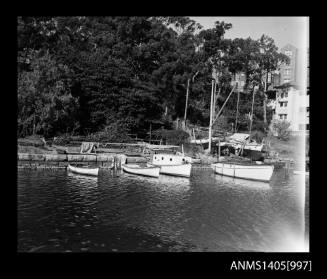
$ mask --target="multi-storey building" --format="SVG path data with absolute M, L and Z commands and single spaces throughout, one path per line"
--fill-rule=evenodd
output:
M 273 110 L 273 119 L 285 120 L 290 122 L 290 129 L 295 133 L 309 130 L 309 77 L 308 73 L 309 67 L 309 57 L 308 59 L 309 50 L 304 54 L 294 46 L 287 44 L 285 47 L 281 48 L 281 52 L 289 57 L 289 63 L 284 64 L 276 71 L 272 73 L 268 73 L 267 79 L 263 76 L 263 82 L 267 82 L 267 90 L 271 92 L 276 92 L 269 103 L 269 105 Z M 236 83 L 237 85 L 236 91 L 243 91 L 246 80 L 246 77 L 244 73 L 240 72 L 233 75 L 231 83 L 233 87 Z M 308 83 L 304 86 L 302 81 L 306 78 Z M 306 62 L 307 66 L 306 68 L 304 62 Z M 303 59 L 305 55 L 307 59 Z
M 289 63 L 284 63 L 280 68 L 280 80 L 281 84 L 288 83 L 290 83 L 294 85 L 297 84 L 298 72 L 298 49 L 293 46 L 289 44 L 288 44 L 282 48 L 281 49 L 281 53 L 287 55 L 290 59 Z
M 288 56 L 290 58 L 290 62 L 281 66 L 279 71 L 280 85 L 274 86 L 277 89 L 276 98 L 271 104 L 274 112 L 274 119 L 286 120 L 290 122 L 290 127 L 291 131 L 296 132 L 309 131 L 309 99 L 308 74 L 306 75 L 307 81 L 307 86 L 302 86 L 301 78 L 306 78 L 304 74 L 309 67 L 308 58 L 303 61 L 307 61 L 307 67 L 303 67 L 303 63 L 300 62 L 299 56 L 304 54 L 298 51 L 300 50 L 289 44 L 281 49 L 281 52 Z M 304 55 L 308 56 L 308 50 Z

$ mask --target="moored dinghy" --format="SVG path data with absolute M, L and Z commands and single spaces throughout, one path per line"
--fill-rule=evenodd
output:
M 124 171 L 128 173 L 139 175 L 153 177 L 159 177 L 159 173 L 160 169 L 159 167 L 151 166 L 143 166 L 145 167 L 135 164 L 126 164 L 122 165 L 123 172 Z
M 151 163 L 147 163 L 148 166 L 156 166 L 160 167 L 160 174 L 164 174 L 169 175 L 185 177 L 190 177 L 192 165 L 191 164 L 187 162 L 186 157 L 181 155 L 165 154 L 154 154 Z
M 97 176 L 98 174 L 99 169 L 98 167 L 94 167 L 78 165 L 73 165 L 69 164 L 67 168 L 67 170 L 72 171 L 70 172 L 86 175 L 90 175 Z

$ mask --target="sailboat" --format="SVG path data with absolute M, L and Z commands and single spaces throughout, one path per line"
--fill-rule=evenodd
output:
M 257 161 L 243 161 L 231 160 L 228 160 L 212 164 L 212 167 L 215 173 L 225 176 L 236 178 L 240 178 L 244 179 L 260 181 L 269 182 L 272 176 L 274 170 L 274 166 L 270 164 L 265 164 L 261 162 Z
M 249 134 L 234 134 L 234 143 L 235 150 L 238 149 L 237 155 L 229 158 L 225 158 L 219 162 L 211 165 L 215 173 L 226 176 L 245 179 L 269 182 L 272 176 L 274 170 L 274 166 L 270 164 L 266 164 L 260 161 L 255 161 L 240 157 L 239 155 L 243 155 L 245 147 L 260 152 L 262 151 L 262 146 L 255 144 L 250 144 L 251 135 L 253 111 L 255 89 L 254 87 L 252 101 L 250 129 Z M 224 104 L 224 106 L 233 91 L 233 89 Z M 212 123 L 210 118 L 210 128 L 212 128 Z M 237 138 L 241 138 L 241 140 L 237 140 Z M 210 109 L 213 109 L 212 104 Z M 219 112 L 216 118 L 218 118 Z M 238 106 L 237 111 L 238 113 Z

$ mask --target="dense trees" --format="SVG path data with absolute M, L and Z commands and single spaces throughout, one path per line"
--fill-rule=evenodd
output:
M 61 133 L 84 134 L 110 130 L 113 125 L 122 131 L 135 132 L 148 129 L 150 122 L 158 120 L 169 121 L 184 116 L 186 91 L 189 84 L 188 120 L 198 125 L 208 125 L 212 71 L 217 69 L 221 72 L 220 79 L 221 93 L 217 105 L 221 105 L 230 90 L 230 80 L 233 73 L 240 71 L 245 71 L 251 84 L 256 73 L 259 81 L 263 73 L 274 70 L 281 59 L 272 41 L 265 37 L 261 40 L 244 39 L 226 40 L 223 34 L 231 28 L 231 24 L 218 21 L 213 29 L 201 30 L 201 26 L 187 17 L 18 17 L 18 135 L 23 136 L 35 133 L 51 136 Z M 225 114 L 233 121 L 235 104 L 226 108 Z M 242 112 L 247 112 L 248 102 L 247 97 Z M 258 118 L 263 118 L 261 113 L 256 109 Z M 260 48 L 266 50 L 262 55 Z

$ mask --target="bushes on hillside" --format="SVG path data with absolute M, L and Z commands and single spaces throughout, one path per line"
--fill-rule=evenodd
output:
M 104 142 L 121 143 L 129 143 L 134 142 L 132 138 L 128 136 L 128 128 L 122 121 L 118 121 L 112 123 L 108 125 L 102 130 L 96 133 L 90 135 L 86 137 L 87 142 L 88 141 Z
M 251 133 L 251 138 L 255 140 L 257 143 L 261 143 L 262 141 L 266 136 L 266 134 L 259 130 L 256 130 Z
M 22 146 L 29 146 L 40 147 L 44 147 L 46 145 L 46 141 L 45 143 L 44 138 L 38 135 L 32 135 L 24 138 L 19 138 L 18 140 L 18 144 Z
M 182 130 L 169 130 L 161 129 L 153 132 L 153 134 L 157 139 L 161 139 L 167 144 L 176 145 L 180 145 L 184 143 L 188 142 L 189 134 L 186 132 Z
M 279 139 L 284 140 L 289 140 L 290 134 L 290 130 L 289 128 L 291 124 L 288 121 L 284 120 L 278 120 L 276 119 L 272 121 L 271 130 L 272 128 L 273 133 L 275 133 Z

